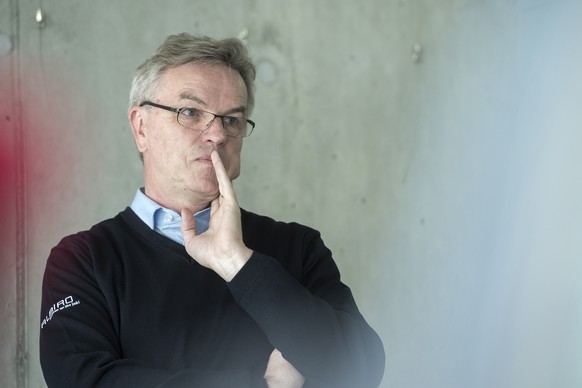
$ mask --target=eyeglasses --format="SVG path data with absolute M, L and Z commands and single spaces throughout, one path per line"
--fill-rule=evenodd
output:
M 206 131 L 212 124 L 216 118 L 220 118 L 224 129 L 227 136 L 241 138 L 249 136 L 253 131 L 255 124 L 252 120 L 239 117 L 224 115 L 219 115 L 199 109 L 186 107 L 182 108 L 176 108 L 154 103 L 150 101 L 144 101 L 138 106 L 142 107 L 147 105 L 173 112 L 177 114 L 177 122 L 183 126 L 195 130 Z

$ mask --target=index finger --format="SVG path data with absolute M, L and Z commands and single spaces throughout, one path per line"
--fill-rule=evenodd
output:
M 212 162 L 215 170 L 220 192 L 223 196 L 232 198 L 236 200 L 236 196 L 233 188 L 232 183 L 227 173 L 223 163 L 218 152 L 215 149 L 211 154 Z

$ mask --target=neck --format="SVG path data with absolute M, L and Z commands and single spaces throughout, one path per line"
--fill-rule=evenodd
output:
M 178 196 L 164 195 L 163 193 L 159 193 L 154 190 L 148 189 L 148 185 L 145 188 L 145 195 L 163 207 L 173 210 L 179 214 L 181 210 L 186 208 L 195 213 L 200 211 L 208 207 L 210 203 L 217 196 L 209 197 L 203 197 L 194 195 L 186 196 Z

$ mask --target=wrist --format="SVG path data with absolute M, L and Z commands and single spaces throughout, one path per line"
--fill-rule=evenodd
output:
M 252 255 L 253 251 L 247 247 L 243 246 L 230 254 L 228 259 L 220 261 L 221 267 L 219 271 L 216 271 L 225 281 L 230 282 L 238 273 L 242 268 L 248 261 Z

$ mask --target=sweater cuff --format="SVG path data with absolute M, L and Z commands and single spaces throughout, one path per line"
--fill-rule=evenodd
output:
M 276 260 L 268 256 L 255 252 L 254 251 L 250 258 L 230 282 L 227 284 L 236 302 L 239 303 L 247 292 L 257 281 L 261 277 L 265 271 L 270 271 L 268 270 L 279 263 Z

